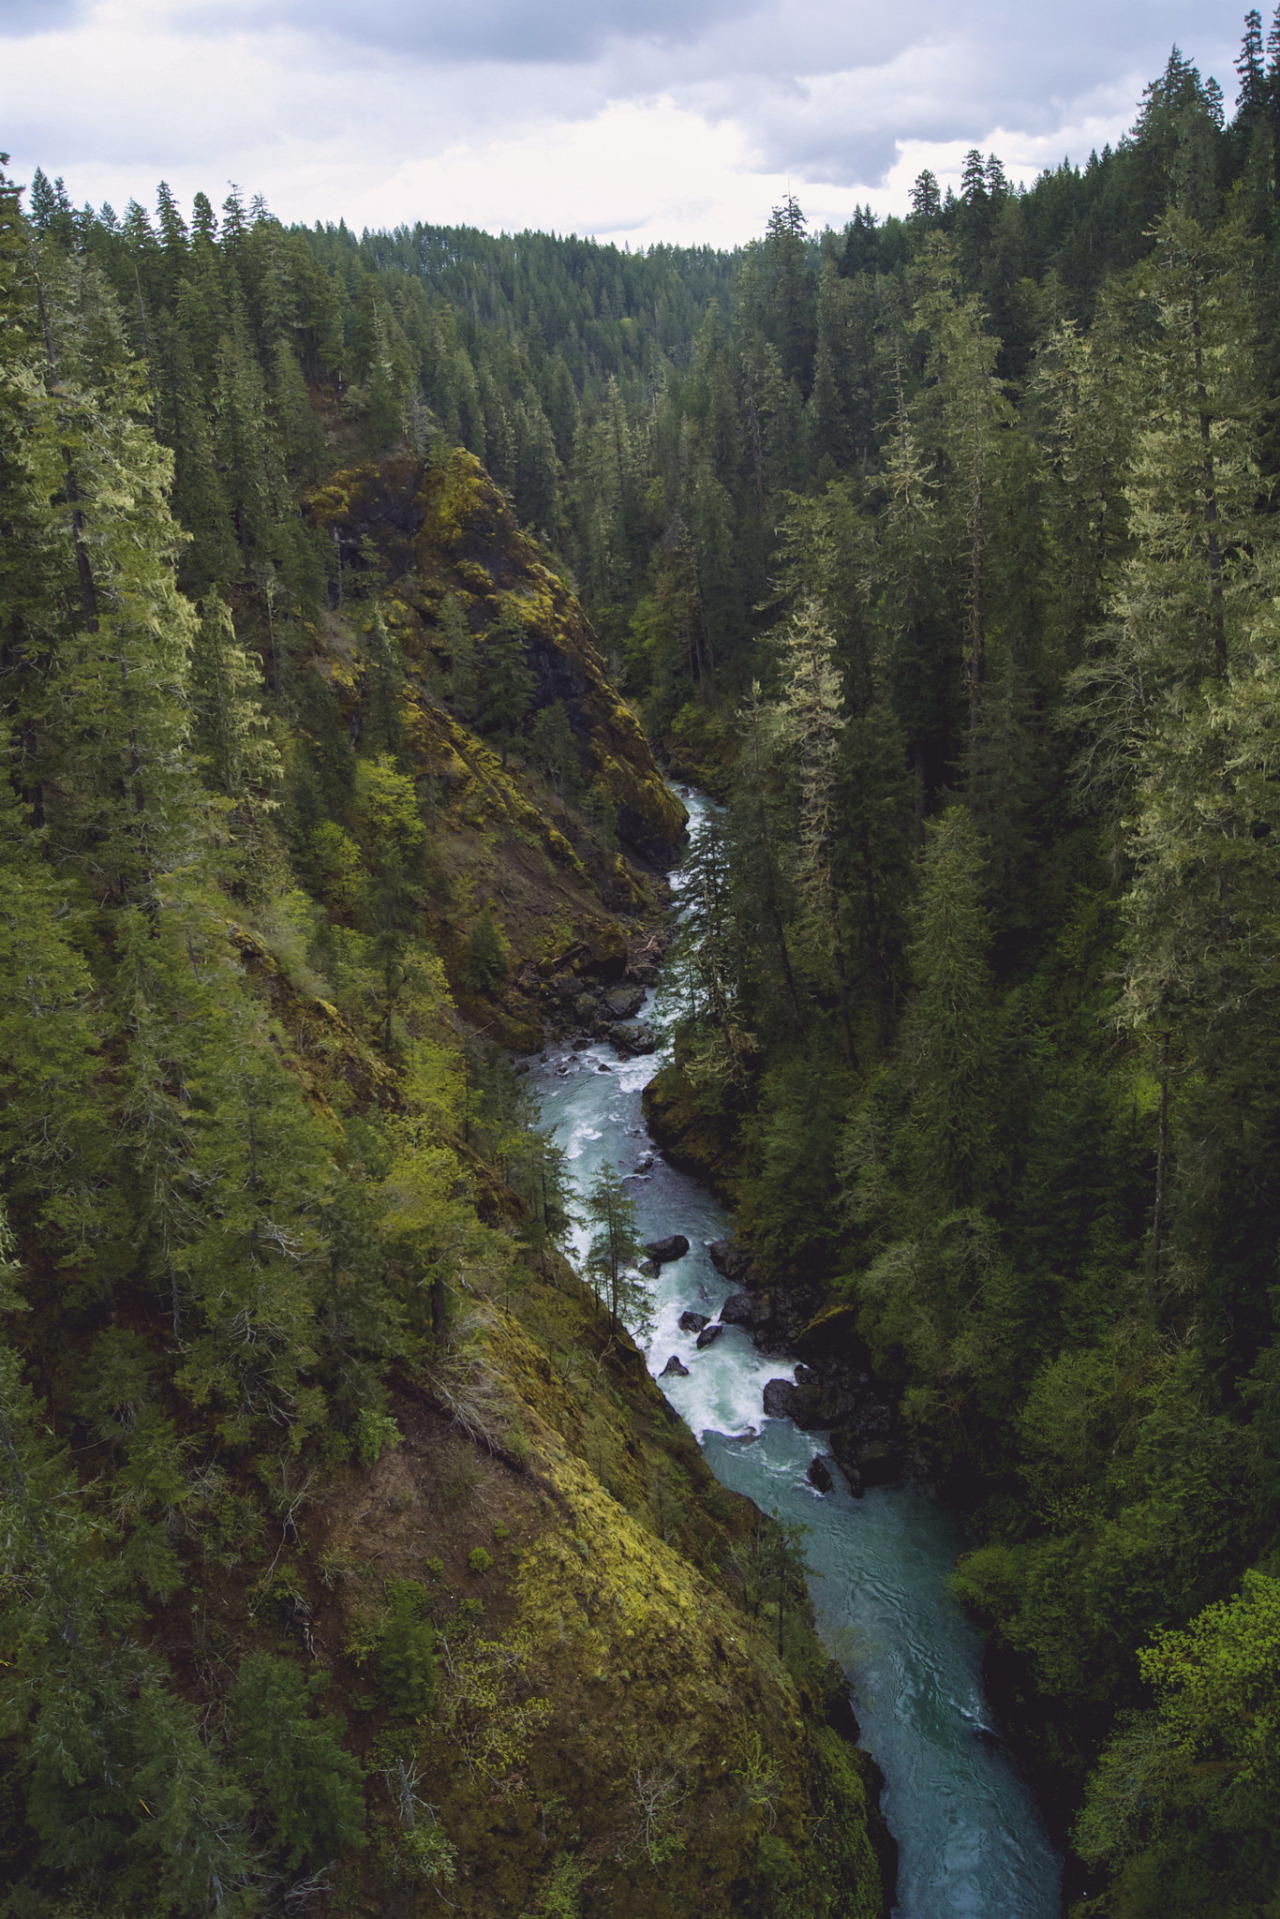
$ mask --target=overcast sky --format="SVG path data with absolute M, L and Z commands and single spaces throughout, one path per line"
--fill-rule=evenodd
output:
M 1115 139 L 1129 126 L 1143 85 L 1162 69 L 1173 41 L 1233 98 L 1244 7 L 1219 0 L 1023 0 L 554 0 L 0 0 L 0 143 L 23 181 L 37 165 L 64 177 L 75 202 L 152 202 L 155 183 L 165 177 L 184 203 L 201 187 L 218 204 L 233 179 L 286 220 L 345 220 L 357 227 L 422 221 L 588 233 L 637 247 L 658 240 L 731 245 L 760 233 L 771 206 L 792 189 L 815 227 L 845 224 L 856 203 L 903 211 L 910 182 L 924 165 L 955 182 L 964 150 L 997 151 L 1015 179 Z

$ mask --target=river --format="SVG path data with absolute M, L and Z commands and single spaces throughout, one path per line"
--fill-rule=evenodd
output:
M 804 1476 L 815 1451 L 826 1451 L 826 1436 L 762 1414 L 765 1382 L 795 1374 L 787 1362 L 761 1356 L 744 1330 L 730 1327 L 702 1353 L 677 1323 L 686 1307 L 714 1317 L 733 1288 L 714 1270 L 706 1248 L 732 1231 L 732 1217 L 692 1179 L 669 1166 L 648 1142 L 640 1097 L 663 1055 L 624 1060 L 607 1042 L 551 1049 L 529 1075 L 579 1191 L 585 1191 L 606 1159 L 625 1175 L 652 1153 L 652 1169 L 627 1180 L 645 1240 L 683 1232 L 691 1250 L 650 1282 L 654 1320 L 646 1358 L 656 1377 L 674 1352 L 689 1370 L 660 1384 L 697 1437 L 720 1482 L 809 1529 L 804 1546 L 820 1633 L 848 1676 L 864 1742 L 884 1772 L 883 1811 L 900 1848 L 898 1919 L 1059 1919 L 1061 1867 L 1027 1783 L 992 1733 L 981 1681 L 982 1639 L 945 1584 L 963 1537 L 957 1520 L 922 1490 L 908 1485 L 875 1488 L 854 1500 L 838 1476 L 832 1493 L 818 1494 Z M 707 812 L 699 797 L 682 791 L 695 836 Z M 641 1017 L 660 1024 L 651 993 Z

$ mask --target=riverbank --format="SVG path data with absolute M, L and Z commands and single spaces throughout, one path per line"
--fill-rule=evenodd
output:
M 824 1495 L 808 1479 L 812 1458 L 830 1451 L 829 1433 L 766 1412 L 765 1391 L 775 1381 L 804 1392 L 809 1383 L 795 1360 L 781 1358 L 771 1334 L 763 1352 L 723 1308 L 744 1289 L 712 1259 L 732 1237 L 734 1223 L 725 1205 L 678 1167 L 656 1155 L 643 1098 L 665 1056 L 622 1058 L 603 1039 L 551 1050 L 530 1072 L 546 1121 L 565 1153 L 576 1190 L 585 1191 L 606 1159 L 627 1176 L 645 1240 L 679 1233 L 689 1240 L 689 1253 L 663 1264 L 647 1283 L 654 1324 L 644 1346 L 649 1369 L 698 1440 L 716 1477 L 795 1528 L 802 1528 L 818 1630 L 851 1684 L 861 1734 L 884 1775 L 883 1811 L 902 1849 L 897 1910 L 901 1919 L 1058 1919 L 1060 1869 L 1027 1783 L 995 1734 L 981 1680 L 982 1641 L 946 1584 L 961 1542 L 958 1523 L 918 1486 L 872 1484 L 856 1499 L 838 1471 Z M 722 1329 L 706 1344 L 692 1314 Z M 696 831 L 699 801 L 690 795 Z

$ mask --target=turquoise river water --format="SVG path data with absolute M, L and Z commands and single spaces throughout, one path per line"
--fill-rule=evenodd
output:
M 691 1251 L 650 1282 L 655 1325 L 646 1353 L 655 1377 L 675 1352 L 690 1372 L 661 1381 L 663 1391 L 694 1432 L 716 1477 L 769 1512 L 805 1522 L 812 1595 L 823 1640 L 847 1674 L 864 1742 L 885 1773 L 883 1810 L 900 1848 L 898 1919 L 1058 1919 L 1062 1862 L 1050 1843 L 1031 1791 L 990 1729 L 981 1680 L 981 1639 L 945 1583 L 962 1541 L 959 1525 L 936 1500 L 912 1485 L 877 1488 L 854 1500 L 835 1471 L 836 1490 L 819 1495 L 804 1477 L 814 1451 L 826 1451 L 825 1437 L 763 1415 L 765 1381 L 795 1375 L 788 1361 L 761 1356 L 744 1330 L 732 1327 L 702 1353 L 677 1321 L 687 1307 L 714 1318 L 731 1289 L 711 1264 L 706 1246 L 732 1232 L 732 1218 L 693 1180 L 666 1164 L 647 1140 L 640 1095 L 664 1055 L 624 1059 L 605 1041 L 581 1049 L 554 1048 L 532 1068 L 531 1079 L 579 1191 L 587 1188 L 606 1159 L 625 1175 L 652 1152 L 652 1169 L 628 1179 L 644 1239 L 684 1233 Z M 683 793 L 695 835 L 707 813 L 699 796 Z M 661 1025 L 661 1013 L 650 1003 L 641 1016 Z

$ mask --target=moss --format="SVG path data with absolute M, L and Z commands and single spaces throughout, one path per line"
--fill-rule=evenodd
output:
M 397 601 L 396 635 L 403 645 L 415 610 L 420 621 L 433 624 L 446 594 L 456 594 L 467 608 L 473 631 L 513 614 L 523 629 L 536 683 L 534 708 L 564 701 L 583 758 L 584 784 L 597 783 L 619 809 L 621 834 L 647 856 L 669 861 L 682 843 L 686 817 L 682 804 L 662 779 L 640 724 L 608 680 L 593 633 L 575 597 L 551 569 L 536 542 L 520 530 L 505 499 L 473 455 L 456 448 L 444 460 L 422 464 L 399 454 L 385 461 L 339 472 L 309 497 L 308 513 L 361 566 L 361 541 L 373 542 Z
M 479 1444 L 460 1437 L 427 1377 L 398 1376 L 389 1408 L 404 1442 L 342 1467 L 309 1522 L 316 1646 L 340 1649 L 402 1610 L 394 1652 L 429 1705 L 413 1718 L 336 1654 L 334 1689 L 360 1703 L 377 1843 L 341 1872 L 335 1913 L 434 1909 L 445 1883 L 450 1906 L 477 1919 L 559 1912 L 585 1919 L 766 1919 L 785 1910 L 796 1919 L 870 1918 L 882 1901 L 860 1762 L 822 1723 L 816 1640 L 789 1668 L 739 1603 L 733 1555 L 757 1523 L 754 1508 L 718 1487 L 626 1337 L 614 1336 L 567 1265 L 553 1260 L 549 1278 L 523 1273 L 502 1307 L 479 1291 L 468 1300 L 487 1411 Z M 537 683 L 534 704 L 564 704 L 587 783 L 617 809 L 623 841 L 658 859 L 675 852 L 685 822 L 634 716 L 610 685 L 586 619 L 476 461 L 460 451 L 425 464 L 407 455 L 337 473 L 312 501 L 312 517 L 335 535 L 353 580 L 373 542 L 384 616 L 405 667 L 398 703 L 400 763 L 417 784 L 431 864 L 420 907 L 464 1013 L 507 1044 L 537 1044 L 537 993 L 619 978 L 654 895 L 641 869 L 583 839 L 571 844 L 546 792 L 443 709 L 438 698 L 437 623 L 447 595 L 456 596 L 478 638 L 498 618 L 518 618 Z M 391 1096 L 353 1038 L 295 988 L 268 952 L 245 951 L 280 1004 L 283 1024 L 313 1039 L 317 1098 L 341 1081 L 376 1102 Z M 314 664 L 329 680 L 341 724 L 356 732 L 365 683 L 364 636 L 341 609 L 313 632 Z M 469 937 L 486 912 L 510 942 L 510 973 L 465 986 Z M 458 1146 L 485 1218 L 518 1231 L 520 1208 L 492 1171 Z M 714 1159 L 719 1142 L 698 1139 L 689 1088 L 660 1074 L 654 1101 L 694 1150 Z M 439 1837 L 408 1847 L 393 1788 L 401 1762 Z
M 720 800 L 727 798 L 739 743 L 738 732 L 731 712 L 700 701 L 690 701 L 678 711 L 663 734 L 661 744 L 666 763 L 673 777 L 695 785 Z
M 231 921 L 227 933 L 239 960 L 265 998 L 288 1035 L 294 1050 L 286 1062 L 301 1082 L 313 1107 L 337 1127 L 341 1125 L 331 1102 L 338 1085 L 345 1088 L 354 1103 L 365 1108 L 391 1105 L 397 1095 L 394 1075 L 329 1001 L 308 991 L 294 979 L 287 965 L 271 952 L 261 936 Z
M 700 1106 L 694 1088 L 677 1062 L 661 1067 L 643 1092 L 643 1110 L 651 1135 L 672 1164 L 696 1178 L 730 1206 L 736 1204 L 733 1182 L 736 1163 L 733 1140 Z

